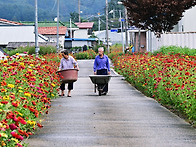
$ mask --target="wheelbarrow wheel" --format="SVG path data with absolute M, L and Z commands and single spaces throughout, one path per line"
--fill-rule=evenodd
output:
M 99 96 L 101 96 L 102 92 L 103 91 L 99 90 Z

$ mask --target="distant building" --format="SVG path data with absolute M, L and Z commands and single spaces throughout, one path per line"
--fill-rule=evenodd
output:
M 92 30 L 94 23 L 95 22 L 85 22 L 79 23 L 80 22 L 74 24 L 80 29 L 76 31 L 75 32 L 75 36 L 73 37 L 78 38 L 87 38 L 91 36 L 92 34 Z
M 17 22 L 11 21 L 4 19 L 0 18 L 0 25 L 24 25 L 24 24 Z
M 89 38 L 92 34 L 92 30 L 94 23 L 92 22 L 84 22 L 82 23 L 75 23 L 75 24 L 77 28 L 73 28 L 69 28 L 69 33 L 66 35 L 64 44 L 64 48 L 69 49 L 73 47 L 81 47 L 88 46 L 92 47 L 94 42 L 97 40 L 94 38 Z M 72 35 L 70 35 L 70 30 L 72 29 Z
M 179 22 L 174 28 L 172 31 L 173 32 L 196 32 L 196 21 L 195 17 L 196 13 L 196 6 L 193 7 L 187 10 L 183 13 L 183 17 L 182 18 Z
M 44 35 L 46 37 L 47 37 L 49 42 L 57 42 L 57 27 L 53 27 L 55 26 L 51 27 L 39 27 L 38 30 L 39 34 Z M 67 27 L 64 26 L 60 26 L 59 29 L 59 43 L 62 48 L 64 48 L 64 43 L 65 35 L 67 31 Z
M 27 43 L 34 42 L 35 42 L 34 26 L 32 26 L 28 25 L 28 26 L 21 23 L 11 21 L 4 19 L 0 19 L 0 47 L 4 48 L 6 47 L 13 48 L 18 47 L 18 46 L 19 44 L 23 46 L 24 44 L 24 47 Z M 38 41 L 41 42 L 46 42 L 47 40 L 47 38 L 44 38 L 44 36 L 39 35 Z M 9 47 L 8 44 L 11 43 L 11 44 Z M 18 45 L 16 45 L 17 43 Z

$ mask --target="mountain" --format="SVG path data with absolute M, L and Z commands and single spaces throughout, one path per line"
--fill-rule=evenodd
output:
M 0 0 L 0 18 L 2 18 L 14 21 L 34 21 L 34 5 L 35 0 Z M 38 17 L 39 21 L 49 21 L 53 20 L 56 16 L 57 5 L 56 4 L 57 0 L 38 0 Z M 104 13 L 105 4 L 105 0 L 80 0 L 81 6 L 81 8 L 80 8 L 82 12 L 81 17 L 87 18 L 91 15 L 97 15 L 98 12 Z M 65 21 L 69 20 L 70 14 L 72 12 L 78 12 L 78 0 L 59 0 L 60 2 L 60 20 Z

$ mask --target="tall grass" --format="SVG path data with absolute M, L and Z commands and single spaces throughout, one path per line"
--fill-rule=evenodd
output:
M 93 50 L 92 49 L 82 52 L 78 52 L 73 55 L 75 58 L 79 60 L 80 59 L 94 59 L 96 56 L 96 52 Z
M 8 49 L 3 50 L 10 56 L 15 55 L 17 53 L 21 53 L 28 52 L 26 53 L 33 55 L 31 54 L 35 54 L 35 46 L 29 46 L 25 47 L 21 47 L 17 49 L 9 51 Z M 52 53 L 56 53 L 56 48 L 52 46 L 40 46 L 39 54 L 44 55 Z
M 181 54 L 191 56 L 195 56 L 196 54 L 196 49 L 192 49 L 185 47 L 184 48 L 175 46 L 165 46 L 161 47 L 158 51 L 156 51 L 152 54 L 156 54 L 155 55 L 159 53 L 168 54 Z
M 110 52 L 117 52 L 115 51 L 119 52 L 122 52 L 123 51 L 122 46 L 122 44 L 114 44 L 114 45 L 110 47 Z

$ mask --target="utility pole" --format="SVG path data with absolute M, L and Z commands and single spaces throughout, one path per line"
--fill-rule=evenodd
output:
M 109 49 L 109 41 L 108 28 L 108 0 L 106 0 L 106 36 L 107 44 L 107 48 L 108 54 L 110 52 Z
M 57 42 L 56 46 L 57 48 L 57 52 L 59 52 L 59 0 L 57 0 Z
M 38 11 L 37 0 L 35 0 L 35 51 L 36 57 L 38 57 L 39 51 L 38 38 Z
M 79 22 L 81 22 L 80 13 L 80 0 L 78 0 L 78 10 L 79 18 Z
M 123 54 L 124 52 L 124 42 L 123 29 L 122 21 L 121 10 L 119 10 L 120 21 L 121 29 L 121 36 L 122 42 Z
M 70 38 L 72 38 L 72 21 L 70 17 Z
M 125 43 L 127 49 L 129 43 L 128 42 L 128 19 L 127 12 L 127 8 L 125 6 L 125 38 L 126 42 Z

